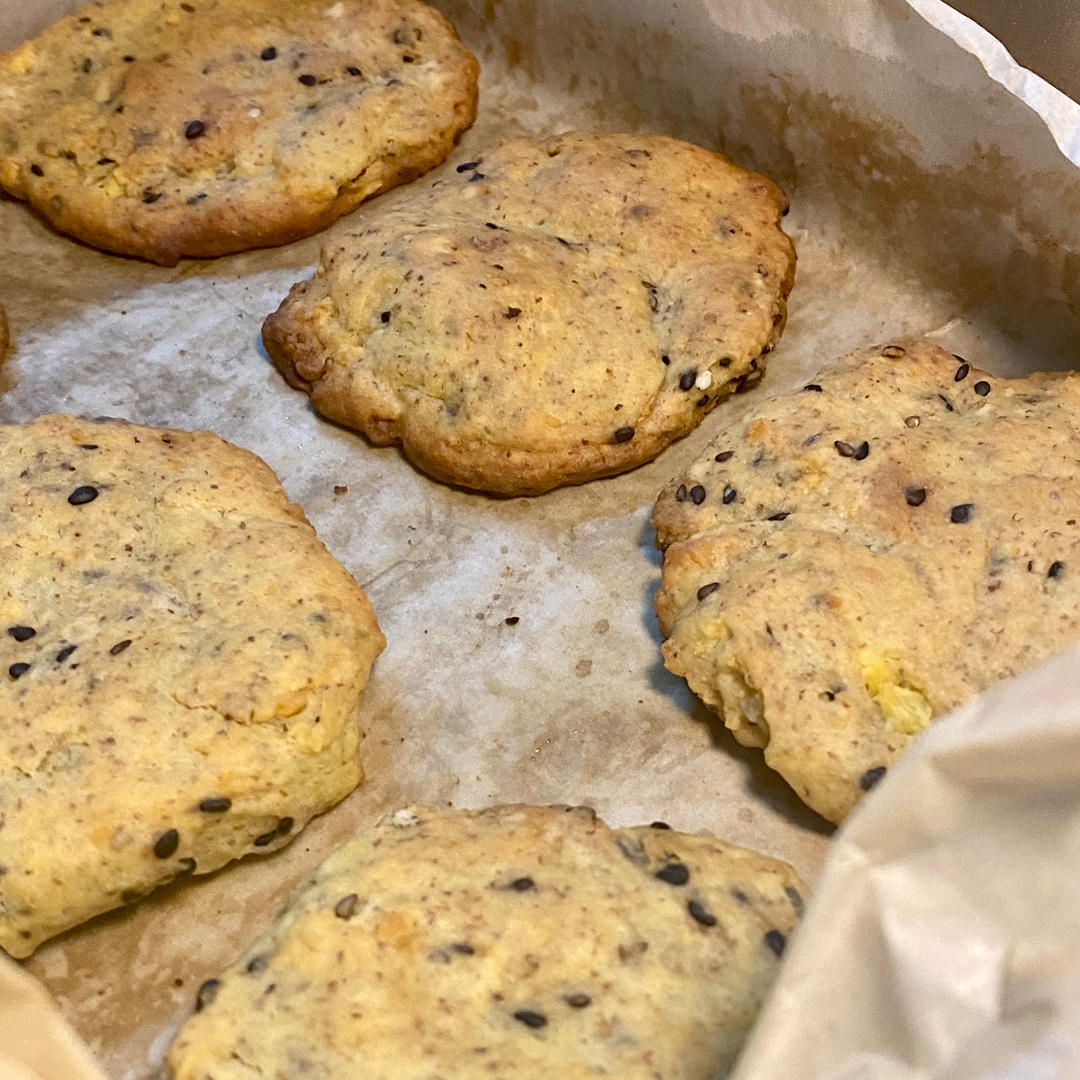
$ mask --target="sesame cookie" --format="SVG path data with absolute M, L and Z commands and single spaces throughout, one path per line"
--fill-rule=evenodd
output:
M 717 1080 L 726 1074 L 771 984 L 802 905 L 802 885 L 789 865 L 705 836 L 680 834 L 662 824 L 610 830 L 588 808 L 503 806 L 477 813 L 420 807 L 396 812 L 340 849 L 296 891 L 287 910 L 235 965 L 200 988 L 195 1014 L 180 1031 L 168 1057 L 174 1080 L 235 1080 L 255 1076 L 364 1077 L 368 1080 L 579 1079 L 606 1076 L 629 1080 Z
M 1080 377 L 1071 373 L 1038 373 L 1014 380 L 994 377 L 934 345 L 920 342 L 862 351 L 825 368 L 801 391 L 767 399 L 745 422 L 723 430 L 700 461 L 662 495 L 653 514 L 661 547 L 666 547 L 662 586 L 656 598 L 666 664 L 723 718 L 741 744 L 763 748 L 765 760 L 822 816 L 839 823 L 930 722 L 993 683 L 1035 665 L 1080 637 Z
M 183 875 L 208 872 L 249 852 L 269 852 L 287 843 L 311 818 L 345 796 L 361 780 L 355 708 L 383 639 L 365 595 L 329 553 L 263 461 L 209 434 L 149 428 L 119 421 L 49 416 L 0 428 L 0 685 L 0 948 L 25 957 L 43 940 Z
M 56 22 L 36 38 L 0 56 L 0 187 L 28 202 L 60 230 L 97 247 L 173 266 L 183 256 L 205 257 L 293 241 L 321 230 L 368 197 L 422 174 L 442 160 L 475 116 L 477 65 L 445 18 L 418 0 L 102 0 Z
M 441 480 L 503 495 L 532 494 L 633 468 L 694 428 L 719 401 L 762 374 L 766 355 L 781 333 L 794 271 L 794 248 L 778 224 L 786 202 L 774 183 L 700 147 L 662 136 L 569 133 L 543 141 L 518 137 L 457 166 L 455 171 L 365 214 L 362 230 L 327 243 L 315 278 L 297 285 L 263 328 L 267 350 L 290 384 L 309 393 L 317 411 L 362 432 L 377 444 L 400 443 L 417 466 Z

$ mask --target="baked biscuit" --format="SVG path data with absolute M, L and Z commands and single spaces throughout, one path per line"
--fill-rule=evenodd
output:
M 364 593 L 326 550 L 264 462 L 212 435 L 50 415 L 24 425 L 0 426 L 0 548 L 4 559 L 0 595 L 0 947 L 23 957 L 47 938 L 185 874 L 208 872 L 249 852 L 268 852 L 286 844 L 312 816 L 336 803 L 361 780 L 355 707 L 383 639 Z
M 694 428 L 720 400 L 763 373 L 763 358 L 781 334 L 794 267 L 794 250 L 778 223 L 786 201 L 774 183 L 700 147 L 662 136 L 572 133 L 541 141 L 518 137 L 457 166 L 456 171 L 364 215 L 363 230 L 326 243 L 315 278 L 297 285 L 263 328 L 265 347 L 290 384 L 307 392 L 321 414 L 361 431 L 377 444 L 400 443 L 416 465 L 440 480 L 503 495 L 532 494 L 633 468 Z
M 765 758 L 819 814 L 839 823 L 930 722 L 995 682 L 1038 663 L 1080 637 L 1080 375 L 1044 372 L 1017 379 L 996 378 L 934 345 L 920 342 L 862 351 L 823 369 L 803 390 L 765 400 L 748 420 L 722 430 L 703 458 L 661 496 L 653 516 L 661 546 L 666 547 L 662 586 L 656 598 L 666 665 L 722 716 L 740 743 L 763 748 Z
M 0 187 L 31 204 L 57 228 L 99 248 L 173 265 L 183 256 L 212 256 L 296 240 L 328 226 L 370 196 L 420 175 L 445 158 L 457 136 L 475 117 L 477 65 L 444 17 L 416 0 L 106 0 L 86 5 L 0 58 Z
M 296 891 L 287 910 L 235 965 L 200 988 L 196 1015 L 182 1027 L 168 1057 L 174 1080 L 236 1080 L 253 1076 L 365 1077 L 369 1080 L 447 1080 L 618 1077 L 622 1080 L 716 1080 L 726 1074 L 776 974 L 781 953 L 802 909 L 801 883 L 788 865 L 708 837 L 680 834 L 660 825 L 610 830 L 587 808 L 506 806 L 480 812 L 444 811 L 423 807 L 399 811 L 341 848 Z

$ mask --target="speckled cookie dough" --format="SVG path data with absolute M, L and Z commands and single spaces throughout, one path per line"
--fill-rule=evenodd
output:
M 587 808 L 506 806 L 480 812 L 444 811 L 424 806 L 396 812 L 340 849 L 294 895 L 287 910 L 233 967 L 201 986 L 194 1015 L 180 1031 L 168 1058 L 174 1080 L 231 1080 L 308 1075 L 337 1080 L 363 1075 L 368 1080 L 552 1080 L 617 1077 L 621 1080 L 717 1080 L 725 1076 L 774 979 L 784 948 L 801 912 L 803 887 L 789 865 L 705 836 L 680 834 L 663 824 L 610 830 Z
M 388 205 L 370 208 L 359 231 L 326 244 L 315 278 L 297 285 L 264 327 L 265 346 L 289 383 L 309 393 L 317 410 L 383 444 L 400 443 L 413 463 L 440 480 L 503 495 L 532 494 L 633 468 L 694 428 L 719 401 L 763 373 L 764 359 L 782 332 L 794 269 L 794 249 L 778 223 L 787 203 L 774 183 L 700 147 L 662 136 L 576 133 L 547 139 L 514 138 Z
M 417 0 L 108 0 L 88 5 L 49 27 L 38 37 L 0 56 L 0 187 L 30 204 L 60 230 L 97 247 L 173 266 L 183 256 L 212 256 L 295 240 L 323 229 L 373 194 L 419 176 L 442 160 L 476 113 L 477 64 L 444 17 Z
M 24 425 L 0 425 L 0 792 L 0 948 L 25 957 L 42 941 L 103 911 L 131 902 L 168 880 L 210 871 L 249 852 L 269 852 L 289 842 L 312 817 L 334 804 L 359 783 L 357 703 L 383 639 L 365 594 L 321 544 L 299 508 L 288 501 L 272 471 L 260 459 L 211 435 L 49 415 Z
M 665 554 L 663 584 L 656 598 L 666 664 L 718 713 L 742 744 L 757 747 L 808 804 L 833 822 L 840 822 L 930 722 L 995 682 L 1033 666 L 1080 637 L 1080 375 L 1042 372 L 1018 379 L 1000 379 L 935 346 L 917 341 L 859 352 L 824 369 L 798 392 L 768 399 L 745 422 L 722 431 L 702 459 L 674 482 L 658 501 L 653 519 Z

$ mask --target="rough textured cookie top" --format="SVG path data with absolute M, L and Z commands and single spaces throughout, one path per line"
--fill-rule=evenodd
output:
M 1017 379 L 998 379 L 930 343 L 909 343 L 860 352 L 824 369 L 800 391 L 764 401 L 746 422 L 721 432 L 706 455 L 660 497 L 654 516 L 660 544 L 666 548 L 662 587 L 656 599 L 667 665 L 722 715 L 741 743 L 758 747 L 808 804 L 833 821 L 840 821 L 927 724 L 985 687 L 1041 661 L 1080 635 L 1080 376 L 1044 372 Z
M 717 1080 L 725 1074 L 771 983 L 802 904 L 801 883 L 788 865 L 704 836 L 681 835 L 662 826 L 609 830 L 589 809 L 506 807 L 475 813 L 418 808 L 398 812 L 336 852 L 294 896 L 288 909 L 235 966 L 201 987 L 196 1014 L 181 1030 L 168 1058 L 175 1080 L 239 1080 L 257 1076 L 365 1077 L 369 1080 L 537 1080 L 618 1077 L 622 1080 Z
M 29 202 L 58 228 L 94 245 L 172 265 L 182 256 L 208 256 L 289 241 L 319 230 L 378 191 L 419 175 L 443 159 L 475 114 L 477 65 L 443 17 L 417 0 L 108 0 L 86 6 L 0 58 L 0 187 Z
M 0 947 L 24 956 L 41 940 L 183 874 L 209 871 L 248 852 L 271 850 L 287 842 L 309 818 L 346 794 L 359 782 L 357 701 L 383 640 L 367 599 L 344 568 L 332 558 L 264 462 L 213 435 L 52 415 L 25 425 L 0 426 L 0 833 Z
M 326 245 L 316 277 L 297 286 L 263 328 L 267 349 L 290 383 L 309 392 L 318 411 L 383 443 L 398 442 L 421 468 L 441 479 L 502 494 L 532 493 L 631 468 L 689 431 L 727 394 L 763 373 L 763 359 L 781 332 L 794 268 L 793 246 L 778 225 L 785 199 L 774 183 L 702 148 L 662 136 L 570 133 L 541 142 L 521 137 L 457 165 L 456 171 L 364 215 L 363 229 Z

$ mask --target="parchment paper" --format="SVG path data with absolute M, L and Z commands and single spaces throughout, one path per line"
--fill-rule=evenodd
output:
M 230 961 L 278 909 L 291 887 L 336 845 L 387 808 L 419 800 L 473 807 L 501 801 L 588 802 L 613 824 L 662 819 L 784 857 L 813 880 L 832 832 L 661 667 L 651 603 L 661 564 L 646 520 L 661 485 L 698 455 L 722 419 L 720 412 L 652 464 L 624 476 L 532 499 L 497 501 L 440 486 L 414 471 L 399 454 L 320 420 L 277 376 L 258 344 L 260 321 L 314 264 L 321 240 L 165 270 L 100 253 L 54 235 L 19 203 L 0 201 L 0 296 L 9 309 L 15 348 L 0 371 L 0 420 L 23 420 L 48 410 L 125 416 L 141 422 L 209 428 L 265 457 L 337 555 L 369 592 L 388 640 L 361 713 L 368 780 L 357 793 L 308 828 L 289 849 L 168 889 L 132 909 L 102 917 L 42 948 L 25 966 L 43 982 L 114 1080 L 151 1075 L 201 981 Z M 440 4 L 482 60 L 481 117 L 446 168 L 511 130 L 555 131 L 577 126 L 669 132 L 719 149 L 780 181 L 793 200 L 788 225 L 801 257 L 787 331 L 762 386 L 723 408 L 732 417 L 855 345 L 926 332 L 1002 374 L 1071 364 L 1078 342 L 1080 198 L 1076 174 L 1035 112 L 987 74 L 982 62 L 902 0 L 761 0 L 753 5 L 704 0 L 446 0 Z M 938 948 L 915 920 L 887 949 L 868 931 L 886 885 L 846 886 L 847 914 L 837 915 L 834 866 L 795 953 L 782 993 L 761 1030 L 743 1077 L 992 1075 L 933 1071 L 944 1040 L 911 1036 L 916 1002 L 965 1000 L 971 988 L 942 955 L 949 949 L 1010 948 L 1011 927 L 988 916 L 975 933 L 959 918 Z M 70 6 L 62 0 L 5 0 L 0 8 L 0 46 L 9 45 Z M 929 864 L 933 888 L 892 877 L 897 896 L 953 897 L 963 909 L 962 860 Z M 844 1071 L 850 1046 L 886 1063 L 893 1048 L 923 1072 Z M 878 851 L 911 842 L 907 810 L 875 817 Z M 828 1028 L 818 1059 L 792 1057 L 793 1036 Z M 960 823 L 973 804 L 964 794 L 931 804 Z M 849 1015 L 871 999 L 883 1005 L 863 1027 Z M 820 988 L 859 975 L 848 995 Z M 882 789 L 901 802 L 902 770 Z M 332 231 L 356 227 L 364 208 Z M 1022 817 L 1014 828 L 1039 836 Z

